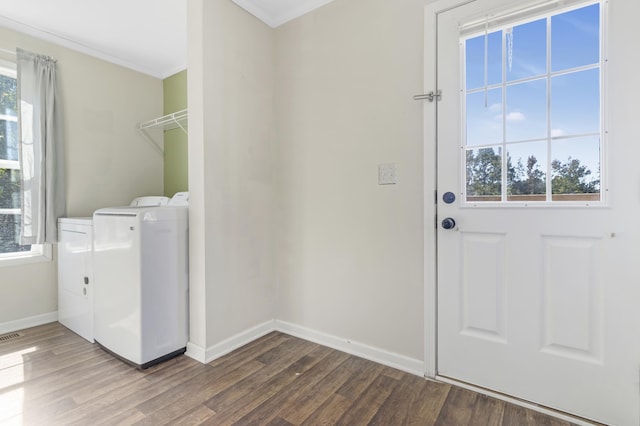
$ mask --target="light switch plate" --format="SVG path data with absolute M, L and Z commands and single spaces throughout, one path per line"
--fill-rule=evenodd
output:
M 396 184 L 396 164 L 392 163 L 387 163 L 385 164 L 379 164 L 378 169 L 378 181 L 379 185 L 387 185 Z

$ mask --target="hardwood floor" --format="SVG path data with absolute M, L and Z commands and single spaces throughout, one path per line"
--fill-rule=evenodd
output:
M 566 422 L 457 387 L 428 380 L 341 352 L 277 332 L 272 333 L 206 365 L 201 364 L 183 355 L 143 371 L 138 370 L 114 358 L 57 323 L 23 330 L 20 338 L 0 342 L 0 425 L 233 425 L 467 425 L 542 425 L 569 426 Z

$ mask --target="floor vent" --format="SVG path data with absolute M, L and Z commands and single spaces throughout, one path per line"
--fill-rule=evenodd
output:
M 9 334 L 1 335 L 0 336 L 0 343 L 17 339 L 23 336 L 22 335 L 21 333 L 7 333 Z

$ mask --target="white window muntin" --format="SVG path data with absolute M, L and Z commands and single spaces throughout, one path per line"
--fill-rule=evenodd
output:
M 604 126 L 605 120 L 605 74 L 606 56 L 605 51 L 607 0 L 563 0 L 554 0 L 539 3 L 500 13 L 487 15 L 460 25 L 460 65 L 461 139 L 462 139 L 460 160 L 462 207 L 520 207 L 605 206 L 607 190 L 606 185 L 606 130 Z M 574 139 L 586 136 L 598 136 L 600 140 L 599 172 L 600 176 L 600 201 L 576 202 L 552 201 L 550 156 L 548 151 L 546 172 L 546 201 L 527 203 L 507 201 L 507 146 L 530 142 L 546 142 L 550 151 L 550 142 L 563 139 Z M 485 201 L 479 202 L 467 201 L 466 174 L 467 133 L 466 98 L 468 94 L 485 92 L 492 89 L 502 89 L 503 126 L 501 144 L 493 143 L 473 145 L 472 149 L 493 148 L 500 147 L 502 164 L 501 201 Z M 599 69 L 600 118 L 598 132 L 578 133 L 567 135 L 553 135 L 550 123 L 551 81 L 552 77 L 572 74 L 591 69 Z M 599 62 L 551 72 L 551 17 L 589 6 L 600 4 Z M 510 141 L 506 140 L 505 126 L 506 88 L 517 84 L 537 80 L 547 80 L 547 136 L 543 138 L 526 139 Z M 506 72 L 507 53 L 505 40 L 507 29 L 539 20 L 545 19 L 547 24 L 546 45 L 546 72 L 524 78 L 507 81 Z M 476 37 L 498 32 L 502 32 L 502 78 L 500 83 L 486 85 L 468 90 L 466 88 L 466 41 Z
M 50 244 L 36 245 L 31 245 L 30 251 L 18 252 L 0 253 L 0 267 L 5 266 L 10 266 L 18 264 L 42 261 L 50 261 L 52 258 L 52 249 Z M 0 74 L 12 78 L 17 78 L 16 66 L 15 64 L 4 60 L 0 60 Z M 18 170 L 20 169 L 20 162 L 14 160 L 0 159 L 0 168 Z M 0 208 L 0 215 L 21 215 L 21 209 L 6 209 Z M 18 123 L 18 117 L 15 115 L 0 114 L 0 120 L 14 122 Z

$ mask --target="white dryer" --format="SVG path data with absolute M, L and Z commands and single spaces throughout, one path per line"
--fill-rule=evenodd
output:
M 98 209 L 93 215 L 94 245 L 94 339 L 102 348 L 142 369 L 185 352 L 188 339 L 188 193 L 178 193 L 170 200 L 163 197 L 144 197 L 134 200 L 130 206 Z
M 92 263 L 93 229 L 92 218 L 58 218 L 58 321 L 65 326 L 90 342 L 94 342 L 93 331 L 94 305 Z

